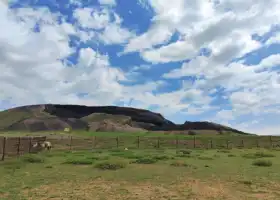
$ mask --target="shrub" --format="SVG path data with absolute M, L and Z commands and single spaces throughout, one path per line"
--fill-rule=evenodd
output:
M 152 158 L 159 161 L 160 160 L 164 160 L 175 159 L 172 157 L 170 157 L 166 155 L 155 155 L 157 156 L 153 156 Z
M 275 155 L 271 153 L 263 152 L 255 152 L 257 153 L 252 153 L 244 154 L 243 157 L 246 158 L 252 158 L 250 159 L 260 158 L 271 157 L 275 157 Z
M 217 152 L 222 153 L 230 153 L 230 151 L 228 150 L 217 150 Z
M 154 158 L 141 158 L 137 159 L 134 161 L 130 163 L 144 164 L 153 164 L 157 162 L 158 161 Z
M 233 154 L 228 154 L 228 157 L 237 157 Z
M 184 154 L 177 154 L 176 157 L 188 158 L 193 157 L 192 155 Z
M 113 156 L 114 156 L 130 159 L 137 159 L 142 157 L 144 156 L 137 155 L 130 151 L 125 151 L 127 152 L 115 152 L 110 154 Z
M 189 167 L 192 166 L 182 161 L 178 160 L 173 162 L 169 165 L 176 167 Z
M 192 151 L 188 150 L 178 150 L 177 153 L 180 154 L 188 155 L 191 154 Z
M 14 161 L 6 161 L 1 165 L 4 166 L 5 169 L 10 169 L 12 170 L 21 169 L 24 165 L 25 164 L 16 160 L 12 160 Z
M 121 149 L 111 149 L 108 151 L 113 152 L 123 152 L 123 150 Z
M 272 166 L 272 162 L 269 160 L 256 160 L 254 161 L 253 161 L 252 165 L 257 166 L 263 167 L 267 167 Z
M 32 163 L 44 163 L 45 160 L 43 160 L 45 159 L 37 155 L 32 154 L 28 154 L 23 156 L 21 157 L 23 158 L 21 158 L 23 162 Z
M 238 182 L 241 183 L 245 185 L 252 185 L 254 183 L 250 180 L 243 180 Z
M 199 156 L 198 159 L 203 160 L 213 160 L 213 157 L 205 156 Z
M 62 164 L 66 164 L 81 165 L 90 165 L 94 162 L 93 161 L 92 159 L 81 157 L 83 158 L 69 158 Z
M 96 164 L 95 163 L 95 168 L 97 168 L 103 170 L 117 170 L 123 168 L 125 168 L 127 166 L 127 162 L 118 160 L 119 161 L 115 160 L 106 160 L 108 161 L 103 161 Z

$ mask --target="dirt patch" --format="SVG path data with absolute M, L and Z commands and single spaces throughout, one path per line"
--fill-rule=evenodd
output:
M 106 199 L 115 200 L 128 200 L 132 199 L 137 200 L 145 200 L 149 199 L 160 200 L 165 200 L 169 199 L 178 200 L 183 200 L 187 199 L 194 200 L 208 200 L 212 199 L 235 200 L 250 199 L 250 197 L 238 192 L 231 190 L 222 183 L 219 182 L 211 183 L 204 182 L 196 179 L 188 180 L 179 180 L 170 184 L 159 184 L 147 182 L 140 182 L 132 184 L 133 183 L 122 181 L 114 181 L 116 182 L 105 181 L 101 179 L 97 179 L 84 182 L 78 182 L 74 181 L 70 182 L 62 182 L 50 185 L 46 185 L 32 189 L 24 190 L 23 195 L 28 199 L 39 199 L 44 200 L 51 199 L 56 200 L 60 199 L 69 200 L 67 199 L 100 200 Z M 266 199 L 263 195 L 261 199 Z

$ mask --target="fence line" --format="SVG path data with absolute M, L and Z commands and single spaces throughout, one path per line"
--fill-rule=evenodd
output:
M 0 137 L 0 153 L 2 162 L 6 157 L 15 156 L 19 156 L 22 154 L 26 153 L 30 153 L 34 151 L 34 149 L 32 149 L 32 145 L 37 142 L 42 142 L 46 140 L 46 137 L 39 136 L 37 137 Z
M 47 139 L 53 144 L 54 149 L 61 150 L 83 150 L 106 149 L 120 148 L 141 149 L 165 148 L 174 149 L 192 149 L 196 148 L 213 149 L 217 149 L 224 148 L 228 149 L 235 148 L 271 148 L 280 147 L 280 137 L 264 136 L 256 136 L 244 137 L 240 136 L 224 137 L 215 137 L 211 138 L 194 136 L 185 138 L 181 138 L 177 136 L 173 137 L 161 137 L 139 136 L 118 136 L 114 137 L 102 136 L 96 136 L 85 138 L 75 138 L 71 136 L 66 138 L 61 137 L 60 139 L 48 138 L 44 137 L 4 137 L 0 138 L 0 154 L 2 154 L 1 160 L 4 160 L 8 156 L 20 156 L 21 154 L 33 152 L 32 146 L 35 142 L 44 141 Z M 273 140 L 274 137 L 278 140 Z

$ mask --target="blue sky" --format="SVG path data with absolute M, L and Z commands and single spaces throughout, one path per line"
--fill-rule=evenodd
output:
M 176 0 L 171 4 L 166 0 L 136 0 L 132 1 L 118 0 L 64 0 L 60 1 L 48 0 L 29 1 L 31 0 L 12 1 L 2 0 L 0 4 L 0 26 L 2 26 L 0 36 L 0 110 L 23 105 L 49 103 L 94 105 L 111 105 L 128 106 L 147 109 L 161 113 L 167 118 L 178 123 L 189 121 L 206 120 L 224 124 L 246 131 L 262 134 L 280 134 L 279 118 L 280 114 L 280 25 L 280 2 L 276 0 L 249 0 L 245 2 L 240 0 L 197 1 L 187 0 Z

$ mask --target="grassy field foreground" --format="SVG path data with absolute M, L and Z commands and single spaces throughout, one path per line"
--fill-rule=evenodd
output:
M 178 151 L 161 149 L 155 150 L 127 150 L 114 149 L 103 151 L 54 151 L 35 154 L 28 154 L 18 158 L 12 158 L 0 163 L 0 199 L 7 200 L 33 199 L 38 200 L 54 199 L 104 200 L 145 200 L 149 199 L 162 200 L 176 200 L 197 199 L 202 200 L 211 199 L 215 200 L 280 199 L 280 151 L 274 150 L 251 149 L 217 150 L 182 150 Z

